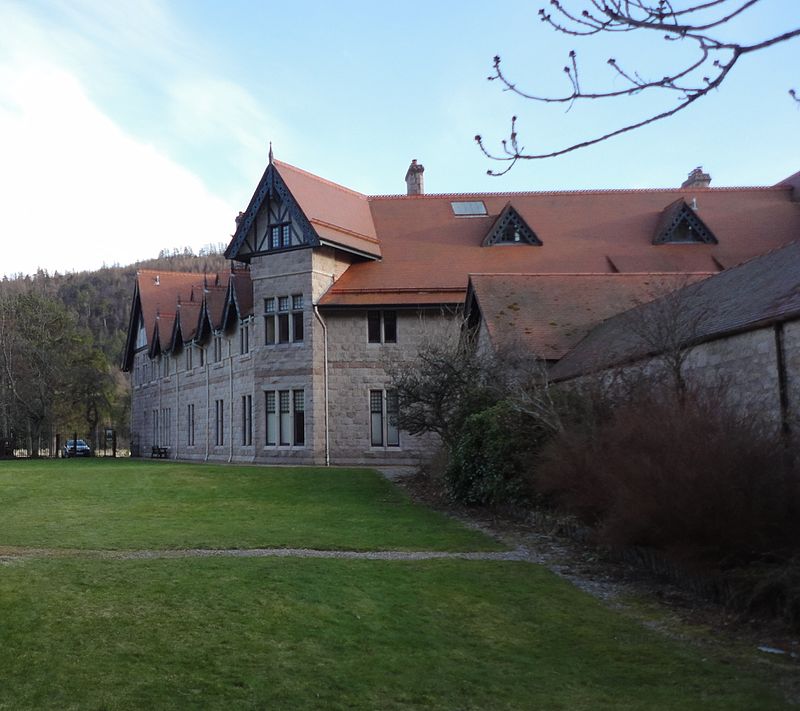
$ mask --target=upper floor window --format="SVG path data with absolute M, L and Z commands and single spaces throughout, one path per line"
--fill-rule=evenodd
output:
M 304 301 L 302 293 L 289 296 L 270 297 L 264 299 L 265 325 L 265 345 L 271 345 L 277 343 L 302 342 L 304 338 Z
M 270 250 L 275 250 L 291 247 L 291 223 L 280 223 L 282 224 L 271 225 L 269 228 L 269 246 Z
M 250 325 L 248 320 L 240 322 L 239 333 L 240 354 L 243 355 L 249 353 L 250 348 L 249 339 Z
M 368 340 L 369 343 L 397 343 L 397 312 L 394 310 L 373 310 L 367 312 Z
M 193 370 L 193 354 L 194 348 L 191 344 L 185 348 L 185 364 L 186 370 Z
M 214 358 L 214 362 L 220 362 L 223 357 L 223 340 L 221 335 L 215 335 L 213 340 Z

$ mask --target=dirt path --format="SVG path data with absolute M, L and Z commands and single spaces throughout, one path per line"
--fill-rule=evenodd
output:
M 408 561 L 439 559 L 451 559 L 497 561 L 529 561 L 529 552 L 523 548 L 510 551 L 494 552 L 393 551 L 326 550 L 299 548 L 208 549 L 172 549 L 114 550 L 69 549 L 10 547 L 0 547 L 0 563 L 9 563 L 16 560 L 34 558 L 82 558 L 124 560 L 193 558 L 214 557 L 250 557 L 315 558 Z

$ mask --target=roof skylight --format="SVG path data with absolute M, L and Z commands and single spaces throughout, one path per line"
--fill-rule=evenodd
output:
M 487 214 L 487 210 L 483 201 L 453 201 L 451 205 L 454 215 L 459 216 L 478 216 Z

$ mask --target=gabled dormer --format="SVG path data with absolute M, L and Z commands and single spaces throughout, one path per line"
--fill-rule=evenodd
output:
M 319 238 L 272 161 L 270 152 L 270 161 L 246 211 L 239 215 L 235 234 L 225 253 L 226 258 L 249 263 L 251 257 L 274 252 L 319 245 Z
M 511 203 L 507 203 L 485 237 L 482 246 L 505 245 L 527 245 L 540 246 L 542 242 L 514 208 Z
M 652 241 L 653 245 L 670 244 L 717 244 L 718 242 L 712 231 L 708 228 L 698 215 L 696 210 L 689 206 L 684 199 L 680 198 L 666 207 L 661 215 Z

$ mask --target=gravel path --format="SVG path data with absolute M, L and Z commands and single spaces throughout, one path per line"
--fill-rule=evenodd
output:
M 269 557 L 292 558 L 317 558 L 410 561 L 440 559 L 482 560 L 501 561 L 525 561 L 530 559 L 528 551 L 523 548 L 511 551 L 497 552 L 453 552 L 431 551 L 375 551 L 323 550 L 300 548 L 209 549 L 179 549 L 118 551 L 100 550 L 34 548 L 0 548 L 0 563 L 10 563 L 16 560 L 31 558 L 66 558 L 82 557 L 100 559 L 128 560 L 143 559 L 163 559 L 215 557 Z

